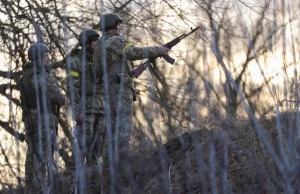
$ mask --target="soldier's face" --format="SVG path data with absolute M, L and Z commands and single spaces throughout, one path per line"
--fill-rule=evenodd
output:
M 42 63 L 43 64 L 46 66 L 48 66 L 50 62 L 49 53 L 50 52 L 46 52 L 43 54 Z
M 121 28 L 122 30 L 121 23 L 118 22 L 115 28 L 112 30 L 114 34 L 119 35 L 121 34 Z
M 94 40 L 91 44 L 91 48 L 94 49 L 96 45 L 99 40 L 98 38 L 98 40 Z

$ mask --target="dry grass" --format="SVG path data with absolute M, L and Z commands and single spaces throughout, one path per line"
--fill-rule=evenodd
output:
M 156 149 L 140 152 L 130 158 L 132 179 L 123 184 L 124 189 L 122 193 L 147 193 L 151 194 L 168 193 L 241 193 L 253 193 L 257 194 L 274 193 L 287 193 L 285 188 L 287 177 L 280 172 L 277 166 L 266 150 L 263 143 L 258 137 L 256 131 L 249 122 L 241 120 L 237 122 L 232 122 L 228 124 L 226 130 L 220 128 L 216 129 L 201 129 L 197 131 L 187 132 L 178 137 L 169 140 L 167 143 Z M 267 135 L 267 139 L 272 145 L 277 156 L 279 157 L 278 135 L 274 118 L 261 121 Z M 294 127 L 296 122 L 295 117 L 288 116 L 289 120 L 284 120 L 281 125 L 283 130 L 283 145 L 285 149 L 291 132 L 290 127 Z M 75 189 L 68 187 L 72 181 L 60 180 L 61 193 L 71 193 Z M 292 183 L 294 191 L 298 191 L 297 173 Z M 12 189 L 7 189 L 0 193 L 11 193 Z M 104 180 L 108 175 L 108 171 L 104 171 Z M 64 177 L 71 177 L 67 172 Z M 295 140 L 295 146 L 299 142 Z M 93 193 L 100 193 L 98 190 Z
M 135 171 L 136 183 L 143 186 L 143 193 L 246 193 L 278 193 L 282 192 L 281 183 L 281 178 L 274 163 L 264 148 L 255 131 L 248 122 L 241 122 L 231 124 L 229 129 L 225 131 L 212 129 L 210 130 L 205 129 L 183 134 L 179 137 L 169 140 L 163 147 L 158 150 L 134 157 L 132 159 Z M 161 151 L 167 156 L 165 163 L 162 162 Z M 270 125 L 268 130 L 272 131 L 274 126 Z

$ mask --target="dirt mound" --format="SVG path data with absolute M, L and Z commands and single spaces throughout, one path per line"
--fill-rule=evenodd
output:
M 155 151 L 142 154 L 131 158 L 135 180 L 135 185 L 139 185 L 140 189 L 143 193 L 210 193 L 214 192 L 221 193 L 280 193 L 281 189 L 279 185 L 280 177 L 277 171 L 274 163 L 266 152 L 255 131 L 250 125 L 242 125 L 242 127 L 234 127 L 228 131 L 216 130 L 201 130 L 189 133 L 184 133 L 179 137 L 172 139 Z

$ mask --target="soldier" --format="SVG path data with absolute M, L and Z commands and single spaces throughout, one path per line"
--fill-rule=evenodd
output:
M 73 112 L 73 116 L 76 123 L 74 134 L 78 142 L 81 157 L 83 157 L 78 165 L 84 161 L 82 159 L 86 158 L 87 168 L 94 168 L 99 160 L 102 144 L 103 135 L 105 134 L 104 119 L 103 101 L 104 96 L 102 80 L 101 76 L 102 76 L 101 72 L 94 69 L 93 62 L 93 58 L 94 48 L 99 39 L 100 35 L 94 29 L 86 29 L 81 32 L 79 38 L 79 43 L 82 49 L 73 49 L 69 55 L 70 59 L 70 67 L 68 89 L 69 97 Z M 92 169 L 89 171 L 99 171 L 96 169 Z M 88 179 L 93 175 L 88 174 Z M 81 176 L 79 181 L 83 180 Z
M 23 120 L 25 125 L 26 135 L 26 140 L 28 147 L 26 155 L 25 168 L 25 183 L 29 193 L 36 193 L 45 192 L 50 188 L 51 193 L 54 193 L 54 175 L 53 150 L 56 140 L 58 123 L 57 116 L 59 107 L 65 104 L 65 99 L 60 90 L 57 82 L 50 74 L 47 68 L 49 64 L 49 48 L 44 44 L 40 43 L 36 43 L 31 45 L 28 51 L 28 57 L 30 62 L 25 64 L 23 70 L 24 73 L 20 80 L 21 101 L 23 112 Z
M 110 116 L 106 121 L 112 120 L 106 124 L 109 141 L 110 152 L 114 152 L 112 156 L 110 153 L 110 161 L 114 162 L 113 166 L 110 167 L 116 168 L 117 172 L 124 175 L 121 170 L 127 170 L 124 176 L 128 176 L 129 166 L 128 160 L 129 152 L 129 142 L 133 126 L 132 115 L 133 117 L 133 102 L 135 98 L 135 89 L 133 76 L 131 72 L 133 68 L 133 60 L 138 60 L 165 55 L 168 55 L 169 49 L 162 46 L 152 46 L 139 48 L 128 42 L 124 37 L 120 36 L 122 18 L 117 14 L 113 13 L 103 14 L 100 20 L 100 29 L 102 32 L 102 36 L 96 46 L 94 56 L 94 64 L 97 68 L 102 67 L 103 71 L 104 84 L 109 83 L 104 87 L 107 95 L 106 101 Z M 120 165 L 118 164 L 120 160 Z

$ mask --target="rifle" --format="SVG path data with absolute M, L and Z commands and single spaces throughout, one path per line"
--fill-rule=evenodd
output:
M 156 68 L 156 58 L 149 58 L 146 62 L 140 65 L 132 71 L 132 74 L 137 78 L 141 75 L 146 68 L 152 63 L 155 70 Z M 199 26 L 193 29 L 187 34 L 183 34 L 177 37 L 164 45 L 163 46 L 170 49 L 177 44 L 183 39 L 187 37 L 188 36 L 193 33 L 201 27 Z M 160 56 L 162 57 L 169 63 L 173 65 L 175 61 L 175 59 L 174 59 L 169 56 Z

